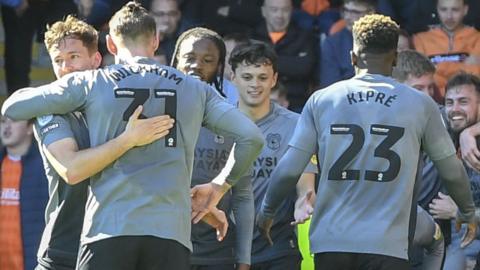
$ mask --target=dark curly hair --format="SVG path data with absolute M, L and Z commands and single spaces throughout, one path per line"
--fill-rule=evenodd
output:
M 361 52 L 372 53 L 385 53 L 397 49 L 398 38 L 399 34 L 399 26 L 390 17 L 378 14 L 372 14 L 364 16 L 355 22 L 352 30 L 354 42 L 358 47 Z

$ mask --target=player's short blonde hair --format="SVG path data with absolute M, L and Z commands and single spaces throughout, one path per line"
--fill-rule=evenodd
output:
M 120 38 L 125 42 L 134 42 L 141 38 L 155 36 L 156 32 L 156 23 L 153 17 L 149 14 L 147 10 L 138 3 L 133 1 L 131 1 L 126 4 L 118 11 L 112 17 L 109 22 L 110 34 Z
M 396 51 L 399 33 L 399 26 L 390 17 L 378 14 L 371 14 L 364 16 L 355 22 L 352 30 L 354 42 L 360 51 L 372 53 L 385 53 L 394 50 Z
M 419 52 L 412 50 L 404 50 L 406 51 L 399 52 L 397 56 L 397 61 L 393 71 L 393 76 L 402 83 L 407 80 L 409 76 L 418 77 L 416 78 L 429 74 L 434 74 L 436 70 L 435 66 L 429 59 L 429 58 Z
M 47 27 L 47 31 L 45 33 L 44 43 L 48 51 L 50 51 L 52 47 L 56 46 L 62 41 L 67 38 L 72 38 L 80 40 L 83 44 L 89 51 L 92 54 L 98 51 L 98 34 L 95 28 L 85 22 L 78 19 L 73 16 L 69 15 L 65 20 L 56 22 L 52 25 Z

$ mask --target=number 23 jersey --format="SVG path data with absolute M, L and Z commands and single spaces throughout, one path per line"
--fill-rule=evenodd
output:
M 318 150 L 318 159 L 322 169 L 310 234 L 312 252 L 347 252 L 379 254 L 408 259 L 408 239 L 413 230 L 415 207 L 414 189 L 416 182 L 420 149 L 424 150 L 432 160 L 440 160 L 455 154 L 455 150 L 443 123 L 437 106 L 432 99 L 424 94 L 385 76 L 366 74 L 333 85 L 314 94 L 307 102 L 290 145 L 308 152 Z

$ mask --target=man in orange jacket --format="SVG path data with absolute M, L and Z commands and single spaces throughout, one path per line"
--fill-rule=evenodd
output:
M 441 96 L 443 98 L 446 81 L 454 74 L 461 70 L 480 75 L 480 33 L 475 28 L 464 25 L 463 20 L 468 11 L 468 7 L 467 0 L 438 0 L 437 5 L 437 11 L 441 24 L 433 27 L 431 30 L 414 35 L 413 39 L 414 45 L 416 50 L 428 56 L 432 62 L 436 65 L 435 81 L 440 90 Z

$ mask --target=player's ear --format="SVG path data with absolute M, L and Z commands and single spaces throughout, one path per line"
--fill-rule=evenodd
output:
M 106 41 L 107 49 L 111 54 L 115 56 L 118 52 L 117 46 L 116 45 L 113 40 L 111 36 L 107 34 L 106 37 Z
M 94 56 L 94 64 L 95 68 L 101 67 L 100 66 L 102 61 L 102 57 L 100 53 L 97 51 Z
M 278 72 L 275 72 L 273 75 L 272 87 L 271 85 L 272 88 L 275 87 L 276 83 L 277 85 L 278 73 Z
M 153 41 L 154 51 L 156 51 L 158 49 L 160 40 L 158 31 L 154 36 Z
M 357 56 L 353 51 L 352 49 L 350 52 L 350 54 L 351 62 L 353 67 L 357 66 L 358 59 Z

